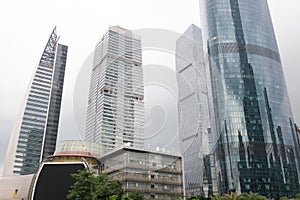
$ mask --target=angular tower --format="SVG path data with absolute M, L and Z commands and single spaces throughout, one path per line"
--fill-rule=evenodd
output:
M 213 182 L 216 182 L 212 180 L 213 162 L 213 156 L 210 152 L 209 143 L 210 125 L 208 103 L 208 86 L 206 76 L 205 61 L 201 29 L 195 25 L 191 25 L 178 39 L 176 43 L 176 65 L 179 96 L 179 100 L 178 104 L 179 110 L 179 130 L 181 153 L 183 157 L 184 173 L 184 179 L 185 195 L 189 195 L 193 194 L 198 195 L 204 195 L 209 196 L 213 194 Z
M 57 42 L 59 38 L 56 32 L 56 28 L 54 28 L 43 52 L 40 60 L 37 66 L 27 92 L 21 112 L 15 124 L 10 138 L 4 166 L 3 175 L 5 176 L 30 174 L 36 172 L 40 162 L 46 157 L 53 154 L 55 150 L 57 137 L 59 120 L 64 78 L 68 47 Z
M 292 196 L 299 191 L 299 160 L 298 139 L 295 131 L 291 109 L 283 71 L 268 6 L 267 0 L 200 0 L 202 11 L 202 18 L 206 28 L 206 36 L 210 65 L 216 129 L 214 140 L 218 183 L 221 194 L 231 191 L 244 192 L 253 191 L 274 198 L 282 196 Z
M 134 147 L 144 147 L 144 100 L 143 77 L 141 49 L 141 42 L 140 37 L 134 34 L 129 30 L 124 29 L 118 26 L 112 26 L 103 36 L 96 46 L 95 50 L 93 67 L 89 93 L 87 115 L 85 140 L 88 141 L 102 144 L 107 152 L 125 144 Z

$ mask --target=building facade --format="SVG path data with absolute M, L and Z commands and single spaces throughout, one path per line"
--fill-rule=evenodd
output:
M 60 141 L 57 145 L 56 151 L 55 151 L 54 155 L 59 155 L 63 154 L 64 155 L 69 154 L 71 155 L 79 153 L 77 154 L 79 155 L 87 155 L 92 156 L 97 158 L 104 154 L 105 153 L 104 150 L 103 146 L 99 145 L 100 144 L 85 141 L 77 140 L 63 140 L 65 141 Z
M 143 192 L 146 198 L 151 199 L 169 200 L 178 198 L 181 199 L 183 195 L 182 166 L 182 160 L 180 156 L 171 154 L 166 152 L 150 151 L 151 150 L 140 149 L 129 147 L 123 147 L 110 152 L 99 158 L 101 165 L 101 173 L 108 173 L 108 176 L 121 181 L 125 192 L 128 193 L 135 191 L 139 191 Z
M 212 134 L 209 130 L 210 124 L 208 104 L 208 88 L 206 76 L 204 53 L 201 29 L 195 25 L 191 25 L 178 39 L 176 43 L 176 62 L 177 78 L 179 93 L 179 100 L 178 104 L 179 112 L 179 120 L 178 118 L 181 152 L 183 157 L 185 194 L 205 195 L 209 196 L 213 194 L 213 180 L 215 185 L 215 179 L 212 178 L 213 166 L 214 162 L 213 158 L 213 154 L 209 145 L 209 134 Z
M 144 127 L 144 101 L 143 78 L 141 46 L 141 42 L 140 37 L 134 34 L 129 30 L 124 29 L 118 26 L 112 26 L 103 36 L 96 46 L 94 54 L 94 60 L 89 93 L 86 126 L 85 140 L 101 144 L 109 151 L 128 143 L 132 146 L 137 147 L 144 147 L 143 137 Z
M 35 173 L 41 161 L 48 156 L 53 154 L 55 150 L 57 137 L 59 120 L 64 78 L 68 47 L 58 43 L 58 37 L 56 32 L 56 28 L 54 28 L 43 52 L 40 60 L 37 66 L 27 92 L 23 107 L 12 132 L 9 143 L 5 161 L 3 174 L 4 176 L 19 175 L 23 175 Z
M 87 168 L 85 162 L 77 162 L 72 161 L 70 162 L 43 162 L 34 176 L 30 185 L 30 189 L 28 194 L 28 198 L 23 199 L 33 200 L 40 199 L 46 200 L 61 199 L 67 199 L 66 197 L 69 193 L 70 187 L 74 184 L 75 180 L 72 176 L 72 174 L 78 173 L 78 170 L 83 170 Z
M 206 32 L 206 36 L 212 85 L 216 131 L 213 136 L 219 192 L 224 193 L 231 191 L 244 192 L 253 191 L 270 197 L 291 196 L 299 191 L 299 160 L 298 139 L 295 131 L 286 84 L 267 2 L 267 0 L 201 0 L 201 12 Z
M 64 141 L 60 141 L 57 145 L 57 147 L 55 153 L 43 161 L 46 162 L 58 162 L 56 163 L 62 162 L 60 163 L 84 162 L 87 168 L 97 174 L 99 173 L 99 168 L 100 164 L 98 160 L 98 158 L 104 154 L 104 150 L 101 145 L 94 143 L 84 141 L 76 140 L 66 140 Z
M 26 175 L 20 176 L 0 177 L 0 198 L 1 200 L 20 199 L 28 199 L 28 194 L 29 194 L 33 178 L 34 178 L 34 174 L 30 174 Z

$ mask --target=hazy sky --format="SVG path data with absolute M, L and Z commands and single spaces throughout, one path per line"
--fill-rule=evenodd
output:
M 9 1 L 1 1 L 0 8 L 1 29 L 0 34 L 0 50 L 1 54 L 0 65 L 0 91 L 1 95 L 0 112 L 0 172 L 1 169 L 10 133 L 14 122 L 19 111 L 30 79 L 53 27 L 57 26 L 58 34 L 61 35 L 60 42 L 69 46 L 62 106 L 59 140 L 77 138 L 73 112 L 73 91 L 77 77 L 86 59 L 93 50 L 96 43 L 110 25 L 119 25 L 128 29 L 160 28 L 182 33 L 192 22 L 200 27 L 200 18 L 198 0 L 94 0 L 83 1 L 75 0 L 13 0 Z M 300 41 L 300 26 L 298 20 L 300 16 L 300 0 L 269 0 L 269 4 L 286 78 L 295 121 L 300 123 L 300 94 L 297 90 L 299 82 L 298 78 L 300 71 L 298 62 Z M 172 56 L 168 55 L 144 56 L 144 64 L 162 64 L 174 69 Z M 161 105 L 167 99 L 161 99 Z

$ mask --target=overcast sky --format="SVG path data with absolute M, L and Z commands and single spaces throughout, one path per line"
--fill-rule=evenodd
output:
M 59 140 L 77 138 L 72 105 L 73 91 L 78 74 L 89 55 L 93 50 L 96 43 L 107 29 L 109 25 L 119 25 L 125 28 L 134 30 L 146 28 L 165 29 L 181 33 L 192 23 L 200 26 L 200 18 L 198 0 L 192 0 L 90 0 L 86 1 L 72 0 L 12 0 L 8 1 L 1 1 L 0 8 L 1 29 L 0 34 L 0 56 L 0 92 L 1 96 L 0 111 L 0 173 L 9 137 L 14 122 L 20 109 L 29 81 L 53 27 L 57 26 L 58 33 L 61 37 L 59 42 L 69 46 L 68 59 L 67 63 L 60 125 Z M 299 11 L 300 5 L 300 0 L 269 0 L 269 4 L 286 78 L 295 121 L 300 123 L 300 94 L 297 90 L 299 86 L 299 74 L 300 70 L 298 62 L 300 41 Z M 174 69 L 174 62 L 170 56 L 157 56 L 157 60 L 153 61 L 154 57 L 144 56 L 144 64 L 162 64 Z

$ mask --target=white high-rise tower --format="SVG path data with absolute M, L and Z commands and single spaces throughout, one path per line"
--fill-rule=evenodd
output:
M 108 151 L 125 144 L 135 147 L 144 147 L 144 100 L 143 77 L 141 49 L 141 41 L 139 36 L 132 33 L 132 31 L 124 29 L 118 26 L 112 26 L 103 36 L 100 41 L 96 44 L 89 94 L 87 115 L 85 140 L 97 143 L 102 144 Z

